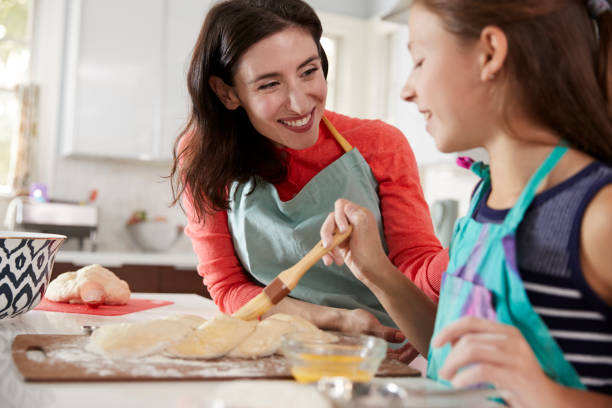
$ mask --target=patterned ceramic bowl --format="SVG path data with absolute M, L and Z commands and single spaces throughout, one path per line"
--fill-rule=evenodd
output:
M 60 235 L 25 232 L 12 232 L 0 231 L 0 319 L 14 317 L 24 313 L 36 307 L 43 297 L 50 281 L 52 269 L 57 251 L 67 237 Z

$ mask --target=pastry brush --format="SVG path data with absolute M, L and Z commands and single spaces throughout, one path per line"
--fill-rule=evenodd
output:
M 245 320 L 249 320 L 256 319 L 285 297 L 291 290 L 295 288 L 298 282 L 307 271 L 327 253 L 333 249 L 347 238 L 353 230 L 350 224 L 344 233 L 335 233 L 330 247 L 325 248 L 320 240 L 303 258 L 290 268 L 284 270 L 265 287 L 262 292 L 253 298 L 233 314 L 232 316 Z

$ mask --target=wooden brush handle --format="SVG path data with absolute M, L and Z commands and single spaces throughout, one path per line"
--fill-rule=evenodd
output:
M 294 289 L 298 282 L 305 273 L 317 262 L 325 255 L 346 239 L 352 233 L 352 226 L 349 225 L 347 229 L 344 233 L 335 233 L 333 237 L 332 243 L 329 247 L 325 248 L 320 240 L 300 261 L 299 261 L 293 266 L 281 272 L 276 278 L 281 280 L 289 290 Z
M 307 271 L 326 254 L 347 238 L 352 233 L 352 226 L 349 226 L 347 230 L 343 233 L 335 233 L 331 244 L 329 248 L 324 248 L 321 241 L 299 261 L 292 267 L 283 271 L 264 288 L 262 293 L 256 296 L 232 315 L 243 320 L 249 320 L 256 319 L 285 297 L 295 287 L 302 276 Z

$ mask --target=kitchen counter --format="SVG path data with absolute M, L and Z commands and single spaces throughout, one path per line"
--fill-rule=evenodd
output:
M 82 266 L 92 264 L 100 264 L 108 268 L 115 267 L 120 267 L 126 265 L 154 265 L 171 266 L 177 269 L 186 269 L 195 270 L 198 263 L 197 257 L 194 252 L 184 253 L 170 253 L 166 252 L 162 253 L 132 252 L 97 252 L 75 251 L 63 251 L 60 249 L 56 256 L 55 262 L 71 263 Z
M 98 326 L 110 323 L 143 321 L 181 313 L 196 314 L 209 318 L 219 312 L 213 302 L 199 295 L 185 294 L 134 293 L 132 297 L 160 300 L 170 300 L 174 304 L 120 316 L 99 316 L 38 311 L 34 310 L 13 319 L 0 320 L 0 406 L 4 408 L 31 408 L 134 407 L 229 408 L 223 401 L 239 399 L 240 407 L 310 407 L 314 408 L 331 407 L 329 403 L 317 390 L 316 385 L 301 385 L 289 380 L 222 381 L 104 382 L 81 382 L 29 383 L 23 381 L 11 358 L 11 346 L 13 338 L 19 334 L 82 334 L 82 325 Z M 391 381 L 407 387 L 440 388 L 438 384 L 425 378 L 378 378 L 373 381 Z M 475 403 L 471 400 L 470 407 L 495 407 L 500 405 L 484 400 Z

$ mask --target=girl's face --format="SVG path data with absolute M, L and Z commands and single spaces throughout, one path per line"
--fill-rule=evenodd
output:
M 487 94 L 480 78 L 481 73 L 480 69 L 478 47 L 459 42 L 458 38 L 444 29 L 439 18 L 417 3 L 411 10 L 409 21 L 409 49 L 413 57 L 414 67 L 402 91 L 402 98 L 416 103 L 420 112 L 425 116 L 427 131 L 432 135 L 439 150 L 446 153 L 465 150 L 482 145 L 481 135 L 486 134 L 485 130 L 488 117 L 486 109 L 487 103 Z
M 252 46 L 239 60 L 234 80 L 236 85 L 232 89 L 256 130 L 279 145 L 298 150 L 308 148 L 316 143 L 319 133 L 319 124 L 324 111 L 327 92 L 327 86 L 316 44 L 308 31 L 301 28 L 292 27 L 265 38 Z

